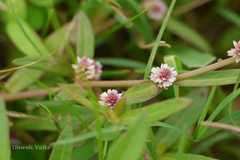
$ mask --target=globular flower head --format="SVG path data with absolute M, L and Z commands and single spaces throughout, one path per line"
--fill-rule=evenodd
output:
M 237 43 L 237 41 L 233 41 L 234 46 L 235 47 L 231 49 L 227 52 L 229 57 L 230 56 L 231 56 L 235 58 L 237 63 L 240 62 L 240 39 Z
M 171 67 L 166 64 L 163 64 L 159 67 L 153 67 L 151 71 L 150 79 L 155 83 L 156 83 L 158 87 L 166 89 L 167 88 L 173 84 L 173 83 L 176 79 L 177 74 L 176 70 L 172 67 Z
M 121 98 L 122 97 L 122 93 L 119 93 L 117 90 L 113 89 L 108 89 L 107 91 L 102 93 L 100 96 L 100 100 L 99 102 L 101 105 L 110 107 L 112 110 L 114 107 Z
M 94 60 L 90 58 L 86 57 L 81 57 L 83 58 L 77 57 L 77 64 L 73 64 L 72 66 L 74 70 L 77 77 L 82 74 L 85 76 L 83 77 L 89 80 L 96 80 L 100 78 L 102 71 L 102 65 L 98 62 L 97 62 Z
M 150 19 L 157 21 L 161 20 L 164 16 L 167 10 L 167 7 L 165 3 L 161 0 L 146 0 L 144 1 L 144 5 L 147 9 L 148 7 L 148 12 L 147 14 Z

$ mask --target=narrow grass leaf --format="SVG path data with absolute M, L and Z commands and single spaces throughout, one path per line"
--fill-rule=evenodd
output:
M 108 66 L 118 67 L 122 68 L 123 67 L 137 69 L 145 68 L 146 67 L 145 63 L 133 60 L 122 58 L 98 58 L 97 60 L 100 62 L 105 66 L 105 65 Z
M 7 114 L 6 108 L 4 103 L 3 100 L 0 99 L 0 127 L 1 125 L 0 130 L 1 135 L 0 138 L 0 144 L 1 148 L 0 157 L 1 160 L 9 160 L 11 159 L 10 154 L 11 154 L 10 143 L 9 128 L 9 124 Z
M 195 46 L 204 51 L 209 52 L 212 50 L 208 42 L 199 34 L 187 25 L 175 19 L 170 19 L 169 21 L 168 30 L 173 33 L 177 35 L 186 41 L 190 43 Z
M 230 22 L 231 22 L 237 26 L 240 27 L 240 15 L 236 13 L 229 9 L 225 8 L 219 8 L 218 10 L 217 8 L 217 13 L 224 18 Z
M 207 94 L 206 89 L 202 88 L 190 92 L 187 96 L 189 98 L 193 100 L 191 105 L 185 109 L 169 117 L 165 122 L 171 125 L 180 129 L 181 129 L 181 132 L 178 132 L 164 128 L 160 128 L 157 133 L 156 135 L 156 139 L 158 147 L 161 148 L 161 152 L 163 152 L 168 149 L 177 142 L 178 138 L 182 135 L 180 134 L 186 130 L 184 129 L 191 129 L 194 123 L 195 124 L 204 104 L 207 98 L 206 99 Z
M 144 79 L 147 79 L 148 76 L 152 67 L 159 45 L 160 40 L 161 41 L 166 28 L 168 24 L 169 20 L 170 17 L 176 2 L 176 0 L 172 0 L 170 6 L 166 15 L 163 21 L 161 28 L 160 27 L 159 32 L 156 39 L 155 40 L 154 45 L 151 51 L 145 71 L 144 75 Z
M 207 120 L 207 121 L 211 122 L 222 112 L 225 107 L 229 106 L 229 104 L 231 104 L 240 94 L 240 89 L 237 89 L 237 90 L 228 95 L 227 97 L 222 100 L 224 101 L 221 101 L 221 102 L 211 114 Z M 206 127 L 202 127 L 204 128 L 200 128 L 199 133 L 197 138 L 199 139 L 203 136 L 207 129 Z

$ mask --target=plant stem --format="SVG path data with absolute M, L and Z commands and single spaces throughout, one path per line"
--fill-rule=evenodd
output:
M 78 83 L 82 86 L 93 87 L 100 87 L 104 88 L 119 87 L 126 87 L 126 88 L 145 82 L 149 81 L 147 80 L 115 80 L 113 81 L 98 81 L 80 82 L 76 82 Z M 186 72 L 178 75 L 177 77 L 177 81 L 178 81 L 195 76 L 209 72 L 223 67 L 230 64 L 235 63 L 235 58 L 230 58 L 223 60 L 210 65 L 202 68 L 191 71 Z M 52 88 L 49 90 L 45 90 L 29 91 L 13 94 L 0 93 L 0 97 L 4 97 L 2 98 L 6 101 L 11 101 L 29 98 L 34 97 L 40 97 L 45 96 L 49 94 L 49 91 L 54 92 L 60 91 L 58 90 L 61 88 L 57 87 L 54 87 L 56 88 Z
M 230 131 L 235 133 L 240 134 L 240 128 L 238 127 L 237 127 L 230 125 L 222 123 L 215 122 L 211 122 L 205 121 L 200 124 L 203 126 L 214 128 L 222 129 Z
M 235 63 L 235 58 L 232 57 L 224 60 L 222 60 L 220 61 L 215 63 L 202 68 L 197 69 L 192 71 L 188 71 L 184 73 L 180 74 L 177 76 L 177 80 L 180 80 L 195 76 L 206 73 L 210 71 L 216 70 L 225 66 Z
M 167 26 L 168 22 L 169 19 L 175 5 L 176 1 L 177 0 L 172 0 L 171 4 L 170 5 L 169 9 L 166 16 L 163 21 L 163 23 L 160 29 L 156 39 L 154 43 L 154 45 L 151 51 L 151 52 L 147 65 L 144 75 L 144 79 L 146 80 L 149 74 L 153 64 L 158 48 L 160 44 L 159 43 L 161 40 L 164 32 Z

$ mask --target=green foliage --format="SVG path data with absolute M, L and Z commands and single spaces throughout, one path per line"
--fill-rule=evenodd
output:
M 94 55 L 94 36 L 90 22 L 87 17 L 84 13 L 81 12 L 77 14 L 75 18 L 76 28 L 76 33 L 74 34 L 78 35 L 76 37 L 77 55 L 79 55 L 81 57 L 85 56 L 89 57 L 93 57 Z
M 0 58 L 0 160 L 24 160 L 29 159 L 46 160 L 162 160 L 234 160 L 240 159 L 239 148 L 239 129 L 240 123 L 239 100 L 240 91 L 239 87 L 240 79 L 239 63 L 235 63 L 233 58 L 227 59 L 227 51 L 234 47 L 233 40 L 238 41 L 240 36 L 239 27 L 240 27 L 239 4 L 238 0 L 220 0 L 216 1 L 204 0 L 162 0 L 166 5 L 166 10 L 161 19 L 153 20 L 150 15 L 153 8 L 145 4 L 151 0 L 16 0 L 0 0 L 0 47 L 1 51 Z M 161 88 L 150 80 L 150 73 L 153 66 L 160 66 L 166 63 L 177 71 L 178 75 L 172 86 L 168 88 Z M 94 74 L 99 68 L 83 63 L 78 69 L 74 69 L 72 64 L 77 64 L 77 56 L 81 57 L 85 56 L 102 63 L 102 75 L 97 79 L 88 79 L 85 73 Z M 105 97 L 100 94 L 109 89 L 115 89 L 122 93 L 121 99 L 112 106 L 105 106 L 99 101 Z M 112 95 L 105 100 L 109 102 L 116 101 Z M 35 146 L 46 146 L 41 150 Z M 158 12 L 158 7 L 153 9 Z M 204 74 L 199 73 L 204 70 Z
M 184 98 L 175 98 L 177 99 L 172 99 L 161 102 L 159 102 L 143 107 L 145 108 L 135 109 L 130 111 L 123 115 L 122 120 L 124 123 L 128 123 L 136 119 L 136 117 L 143 112 L 147 112 L 148 113 L 148 117 L 147 119 L 148 121 L 153 123 L 153 122 L 161 120 L 167 117 L 172 114 L 177 112 L 187 107 L 191 104 L 191 100 Z
M 72 145 L 64 144 L 66 145 L 58 146 L 54 146 L 50 156 L 49 160 L 70 160 L 72 155 L 73 147 Z M 59 137 L 58 140 L 61 140 L 67 137 L 69 138 L 70 136 L 70 139 L 73 135 L 71 124 L 66 124 L 68 125 L 64 128 Z
M 0 157 L 1 160 L 9 160 L 11 159 L 10 154 L 11 154 L 10 145 L 9 127 L 9 123 L 8 121 L 6 108 L 4 103 L 3 100 L 0 99 L 0 123 L 1 127 L 0 130 L 1 134 L 0 143 L 1 148 Z
M 147 120 L 148 114 L 144 115 L 143 113 L 143 115 L 139 115 L 136 119 L 134 123 L 130 125 L 128 131 L 116 140 L 114 144 L 110 147 L 109 152 L 109 154 L 107 160 L 122 160 L 129 159 L 136 160 L 141 156 L 141 152 L 144 147 L 145 142 L 147 137 L 148 127 L 148 118 Z

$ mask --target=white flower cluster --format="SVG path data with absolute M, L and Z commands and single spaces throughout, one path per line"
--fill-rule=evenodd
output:
M 144 3 L 144 7 L 148 9 L 148 10 L 147 14 L 150 19 L 157 21 L 161 20 L 164 16 L 167 10 L 167 7 L 165 3 L 161 0 L 144 0 L 143 5 Z
M 112 110 L 114 107 L 121 98 L 122 97 L 122 93 L 119 93 L 117 90 L 113 89 L 108 89 L 107 91 L 102 93 L 100 96 L 100 100 L 99 102 L 101 105 L 110 107 Z
M 150 79 L 155 83 L 156 83 L 158 87 L 166 89 L 167 88 L 173 84 L 173 82 L 175 82 L 177 74 L 176 70 L 172 67 L 171 67 L 166 64 L 163 64 L 159 67 L 153 67 L 151 71 Z
M 231 48 L 228 52 L 228 56 L 231 56 L 235 58 L 237 63 L 240 62 L 240 39 L 237 43 L 237 41 L 233 41 L 234 48 Z
M 94 60 L 90 58 L 86 57 L 81 57 L 83 58 L 77 57 L 77 64 L 73 64 L 72 66 L 75 72 L 76 76 L 83 73 L 85 78 L 89 80 L 96 80 L 100 78 L 102 71 L 102 65 L 98 62 L 97 62 Z

